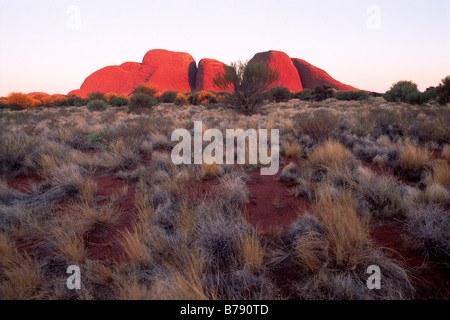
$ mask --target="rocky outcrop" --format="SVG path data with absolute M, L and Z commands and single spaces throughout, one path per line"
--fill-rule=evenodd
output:
M 214 59 L 202 59 L 199 63 L 196 78 L 196 82 L 195 91 L 211 90 L 214 91 L 221 91 L 224 89 L 219 89 L 214 85 L 213 80 L 218 73 L 223 73 L 225 70 L 226 64 Z M 232 92 L 234 88 L 229 88 L 225 91 Z
M 279 51 L 266 51 L 268 52 L 257 53 L 248 63 L 256 63 L 263 62 L 268 63 L 270 67 L 278 71 L 279 73 L 279 78 L 277 82 L 270 87 L 283 86 L 294 92 L 302 90 L 303 88 L 300 76 L 291 59 L 286 53 Z
M 113 92 L 120 94 L 130 94 L 137 85 L 145 83 L 155 86 L 162 92 L 169 90 L 186 91 L 197 91 L 210 90 L 217 91 L 224 90 L 214 87 L 213 80 L 218 72 L 223 72 L 226 65 L 219 61 L 212 59 L 201 59 L 197 68 L 195 61 L 191 55 L 187 53 L 157 49 L 148 51 L 144 57 L 142 63 L 132 62 L 126 62 L 120 65 L 105 67 L 88 76 L 79 89 L 68 92 L 86 98 L 89 92 L 99 91 L 105 93 Z M 294 92 L 299 91 L 305 88 L 312 89 L 325 83 L 338 90 L 346 91 L 351 90 L 359 90 L 354 87 L 344 84 L 334 79 L 323 70 L 314 66 L 303 60 L 295 58 L 291 59 L 288 55 L 280 51 L 269 51 L 256 54 L 248 63 L 264 62 L 279 72 L 279 80 L 271 86 L 283 86 Z M 225 91 L 232 92 L 233 88 L 229 88 Z
M 329 85 L 333 88 L 339 91 L 354 91 L 358 89 L 349 85 L 344 84 L 338 81 L 331 77 L 328 73 L 323 70 L 312 65 L 304 60 L 296 58 L 292 59 L 293 64 L 297 70 L 302 82 L 303 88 L 308 89 L 313 89 L 318 86 Z

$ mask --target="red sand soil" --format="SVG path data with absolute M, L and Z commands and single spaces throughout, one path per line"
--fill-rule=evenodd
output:
M 33 184 L 39 185 L 43 180 L 42 178 L 36 175 L 32 175 L 34 176 L 20 176 L 13 178 L 7 180 L 8 187 L 16 190 L 23 193 L 27 192 L 31 190 Z
M 411 251 L 404 247 L 402 239 L 403 229 L 403 222 L 396 220 L 384 220 L 378 222 L 371 230 L 370 235 L 374 241 L 378 244 L 385 253 L 393 259 L 401 264 L 408 272 L 411 280 L 416 289 L 416 299 L 450 299 L 450 273 L 437 263 L 423 258 L 420 253 Z
M 281 167 L 279 171 L 275 176 L 261 176 L 259 169 L 255 170 L 248 170 L 247 172 L 253 181 L 248 186 L 252 196 L 250 203 L 246 207 L 248 213 L 247 218 L 250 223 L 264 234 L 269 234 L 278 229 L 285 230 L 301 215 L 308 210 L 310 204 L 307 199 L 295 197 L 289 195 L 289 189 L 292 185 L 280 182 L 280 177 Z
M 89 259 L 98 260 L 104 260 L 108 259 L 121 260 L 125 259 L 123 251 L 120 245 L 122 233 L 132 228 L 133 219 L 136 213 L 136 209 L 134 204 L 136 191 L 135 184 L 130 184 L 128 187 L 128 191 L 126 196 L 119 200 L 119 206 L 120 214 L 117 225 L 110 227 L 105 227 L 101 226 L 86 235 L 85 239 L 88 251 L 88 255 Z M 109 176 L 107 177 L 101 177 L 96 179 L 98 192 L 96 193 L 100 196 L 109 197 L 119 194 L 120 191 L 126 184 Z

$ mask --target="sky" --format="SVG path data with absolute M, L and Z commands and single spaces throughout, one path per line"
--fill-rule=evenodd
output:
M 30 92 L 65 93 L 79 88 L 86 77 L 95 71 L 108 65 L 118 65 L 126 61 L 140 62 L 147 51 L 153 49 L 164 49 L 190 53 L 198 63 L 203 58 L 212 58 L 227 63 L 234 61 L 251 59 L 255 53 L 271 50 L 285 51 L 290 57 L 301 58 L 326 71 L 337 80 L 366 90 L 385 92 L 398 80 L 413 80 L 421 90 L 438 85 L 445 76 L 450 75 L 450 0 L 323 0 L 319 1 L 287 0 L 267 1 L 239 0 L 131 0 L 127 1 L 105 0 L 0 0 L 0 96 L 5 96 L 11 92 Z

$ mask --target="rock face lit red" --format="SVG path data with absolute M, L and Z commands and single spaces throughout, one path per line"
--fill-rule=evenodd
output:
M 214 59 L 202 59 L 199 63 L 196 78 L 196 82 L 195 91 L 211 90 L 214 91 L 225 91 L 232 92 L 233 88 L 224 89 L 215 87 L 213 80 L 218 73 L 223 73 L 225 70 L 226 64 Z
M 101 69 L 88 76 L 80 88 L 68 93 L 87 98 L 88 93 L 96 91 L 107 93 L 112 92 L 122 94 L 130 94 L 137 85 L 145 83 L 156 86 L 160 92 L 171 90 L 183 91 L 224 90 L 214 87 L 213 80 L 218 72 L 223 72 L 226 65 L 219 61 L 212 59 L 201 59 L 197 68 L 195 61 L 191 55 L 187 53 L 156 49 L 147 52 L 143 59 L 142 63 L 132 62 L 126 62 L 117 66 L 109 66 Z M 323 84 L 327 84 L 338 90 L 346 91 L 351 90 L 357 90 L 356 88 L 342 83 L 334 79 L 323 70 L 314 66 L 303 60 L 295 58 L 291 59 L 288 55 L 280 51 L 268 51 L 256 54 L 249 62 L 265 62 L 278 71 L 280 76 L 279 80 L 273 86 L 283 86 L 294 92 L 305 88 L 312 89 Z M 228 88 L 229 93 L 234 89 Z
M 82 97 L 86 97 L 88 93 L 95 91 L 106 93 L 110 92 L 130 94 L 136 86 L 142 83 L 154 84 L 161 92 L 169 90 L 192 91 L 195 84 L 196 64 L 192 56 L 186 53 L 168 51 L 166 50 L 151 50 L 145 55 L 142 63 L 130 62 L 126 62 L 118 66 L 109 66 L 101 69 L 93 73 L 85 80 L 80 89 L 69 92 L 69 94 L 74 94 Z
M 292 61 L 297 70 L 302 82 L 303 88 L 308 89 L 313 89 L 318 86 L 329 85 L 339 91 L 354 91 L 358 89 L 349 85 L 344 84 L 338 81 L 331 77 L 328 73 L 323 70 L 312 65 L 304 60 L 296 58 L 293 58 Z
M 195 81 L 197 69 L 195 61 L 191 55 L 186 53 L 163 50 L 151 50 L 144 56 L 142 64 L 152 70 L 145 82 L 157 86 L 160 91 L 174 90 L 183 91 L 192 91 L 195 87 Z
M 278 71 L 279 73 L 279 80 L 271 87 L 279 86 L 283 86 L 294 92 L 302 90 L 303 88 L 300 76 L 291 59 L 286 53 L 279 51 L 270 51 L 258 53 L 248 62 L 250 63 L 256 63 L 263 62 L 268 63 L 270 67 Z

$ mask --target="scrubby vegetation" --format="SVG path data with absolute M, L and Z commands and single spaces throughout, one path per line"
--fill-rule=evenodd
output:
M 448 298 L 450 174 L 450 109 L 432 99 L 419 106 L 400 100 L 393 102 L 361 92 L 336 93 L 328 87 L 293 94 L 282 88 L 273 88 L 257 99 L 274 99 L 251 110 L 230 108 L 231 93 L 209 91 L 160 93 L 156 88 L 141 84 L 129 97 L 112 94 L 94 94 L 90 98 L 11 95 L 0 110 L 0 227 L 0 299 L 399 299 Z M 174 165 L 169 155 L 175 143 L 169 140 L 174 129 L 185 128 L 192 132 L 195 119 L 201 119 L 205 128 L 280 129 L 281 166 L 279 174 L 268 178 L 259 175 L 259 165 Z M 83 275 L 82 290 L 72 291 L 66 289 L 67 266 L 79 265 Z M 382 289 L 368 290 L 366 283 L 368 266 L 378 266 L 382 274 Z M 40 101 L 33 109 L 33 100 Z

